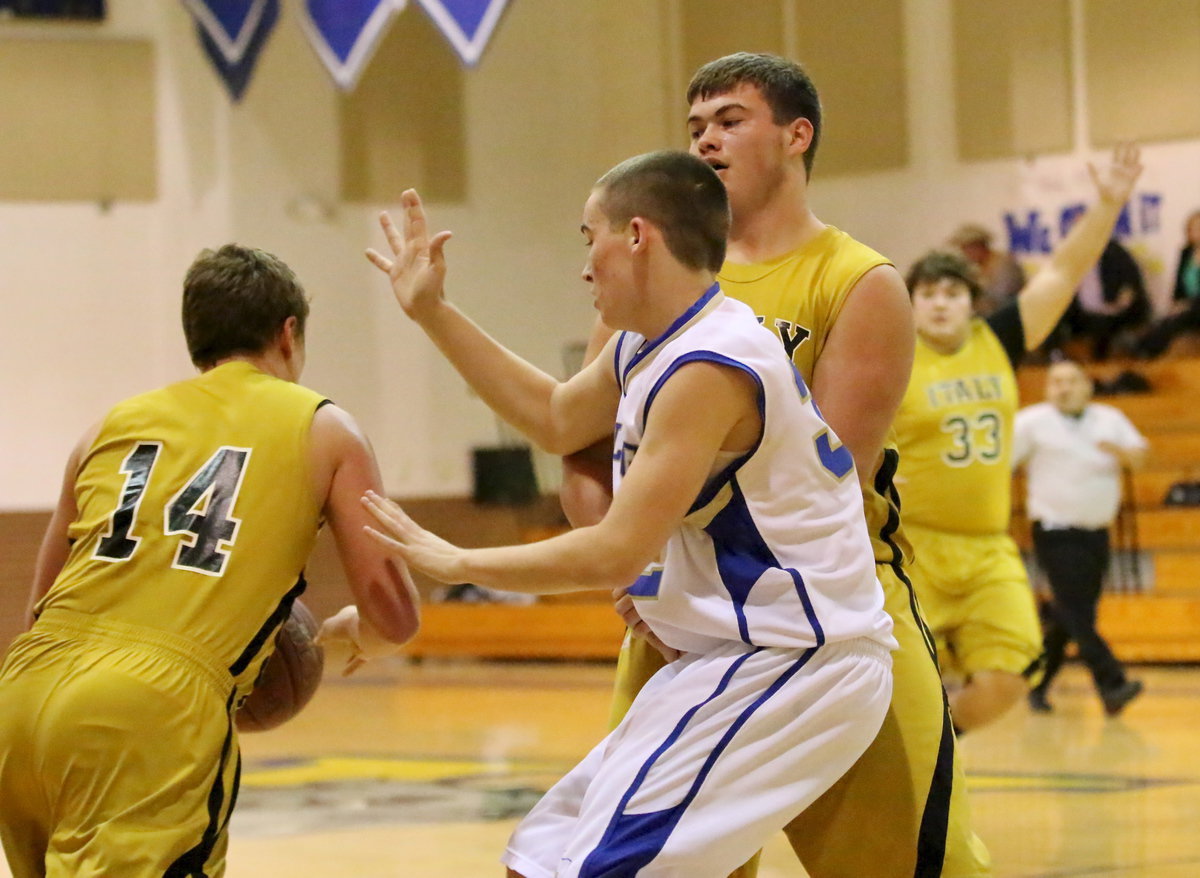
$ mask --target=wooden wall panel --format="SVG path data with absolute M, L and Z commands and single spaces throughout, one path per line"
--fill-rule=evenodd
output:
M 4 158 L 4 173 L 0 175 L 0 200 L 75 200 L 98 201 L 155 199 L 157 192 L 156 102 L 153 48 L 148 40 L 79 40 L 6 38 L 0 41 L 0 106 L 4 111 L 0 130 L 0 153 Z
M 763 52 L 781 54 L 785 53 L 784 8 L 780 0 L 761 0 L 753 5 L 751 14 L 747 5 L 732 11 L 728 0 L 681 0 L 679 25 L 680 31 L 682 73 L 681 80 L 685 85 L 699 66 L 718 57 L 738 51 Z
M 414 9 L 396 19 L 353 93 L 343 96 L 340 115 L 342 147 L 342 197 L 351 202 L 394 202 L 405 188 L 416 187 L 430 201 L 461 202 L 466 198 L 467 183 L 464 93 L 464 71 L 454 52 L 427 17 Z
M 813 170 L 818 175 L 856 174 L 904 167 L 908 160 L 908 132 L 903 0 L 856 0 L 852 3 L 829 0 L 795 0 L 796 56 L 813 78 L 822 99 L 825 128 Z
M 1089 137 L 1093 146 L 1106 147 L 1123 140 L 1149 141 L 1200 136 L 1200 18 L 1200 0 L 1140 0 L 1135 4 L 1122 0 L 1087 0 L 1085 7 L 1085 56 Z
M 987 0 L 953 0 L 954 83 L 958 153 L 962 160 L 982 160 L 1070 150 L 1072 145 L 1072 97 L 1070 12 L 1068 0 L 1011 0 L 1003 4 Z

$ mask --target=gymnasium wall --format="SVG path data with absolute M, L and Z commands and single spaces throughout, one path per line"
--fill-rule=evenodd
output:
M 0 511 L 38 511 L 53 505 L 66 455 L 75 438 L 114 400 L 190 373 L 177 323 L 179 279 L 197 250 L 233 239 L 271 249 L 295 267 L 314 298 L 306 380 L 357 415 L 375 442 L 390 493 L 400 496 L 462 496 L 471 490 L 469 449 L 509 437 L 398 311 L 381 279 L 360 253 L 381 243 L 375 219 L 411 181 L 429 193 L 433 227 L 451 229 L 449 294 L 500 339 L 555 375 L 564 374 L 563 346 L 586 336 L 593 314 L 583 281 L 578 215 L 591 180 L 628 154 L 684 142 L 682 89 L 695 59 L 739 47 L 780 50 L 809 60 L 827 104 L 826 158 L 818 157 L 813 197 L 816 213 L 892 256 L 902 268 L 966 219 L 983 222 L 1002 234 L 1008 212 L 1036 239 L 1053 242 L 1059 211 L 1090 193 L 1084 163 L 1129 120 L 1149 136 L 1140 191 L 1153 196 L 1131 219 L 1130 233 L 1160 295 L 1173 265 L 1183 219 L 1200 201 L 1200 132 L 1188 129 L 1197 62 L 1184 25 L 1200 16 L 1195 0 L 1059 0 L 1055 2 L 762 0 L 750 6 L 688 0 L 513 0 L 477 70 L 462 70 L 414 3 L 402 13 L 355 96 L 340 96 L 301 34 L 293 4 L 287 2 L 242 103 L 231 103 L 200 49 L 193 24 L 180 4 L 109 0 L 110 19 L 100 27 L 0 23 L 0 55 L 18 44 L 56 70 L 60 42 L 126 41 L 145 59 L 123 99 L 134 102 L 151 77 L 151 115 L 88 117 L 55 99 L 45 121 L 0 138 L 0 494 Z M 108 135 L 152 142 L 156 164 L 119 194 L 41 195 L 7 184 L 36 170 L 69 184 Z M 1156 43 L 1128 53 L 1121 38 L 1129 16 L 1169 23 Z M 38 75 L 0 65 L 0 94 L 7 108 L 13 93 L 38 96 Z M 47 148 L 87 124 L 99 129 L 71 149 L 79 165 Z M 145 172 L 147 160 L 117 137 L 109 151 Z M 555 461 L 538 457 L 543 487 L 554 486 Z M 979 16 L 1003 7 L 1002 26 Z

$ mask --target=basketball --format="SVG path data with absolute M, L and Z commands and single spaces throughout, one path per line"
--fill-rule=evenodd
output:
M 275 650 L 263 665 L 253 690 L 237 711 L 236 721 L 239 732 L 262 731 L 275 728 L 293 717 L 311 700 L 321 681 L 324 664 L 324 649 L 313 641 L 319 629 L 318 621 L 298 599 L 293 605 L 290 615 L 275 637 Z

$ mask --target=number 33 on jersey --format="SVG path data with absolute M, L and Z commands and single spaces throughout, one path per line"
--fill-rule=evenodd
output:
M 1016 381 L 1003 346 L 983 321 L 975 321 L 967 342 L 954 354 L 942 356 L 918 340 L 912 376 L 895 423 L 900 455 L 899 475 L 897 480 L 905 523 L 954 533 L 989 534 L 1007 532 L 1011 487 L 1011 439 L 1018 398 Z M 952 470 L 955 490 L 945 491 L 945 482 Z

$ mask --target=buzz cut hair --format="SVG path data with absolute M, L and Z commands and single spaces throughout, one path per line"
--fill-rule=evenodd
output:
M 661 232 L 668 249 L 677 261 L 690 269 L 717 272 L 723 264 L 731 220 L 726 190 L 715 171 L 703 161 L 685 152 L 664 150 L 636 156 L 618 164 L 596 182 L 593 190 L 600 194 L 598 205 L 612 228 L 624 228 L 635 217 L 642 217 L 655 225 Z

